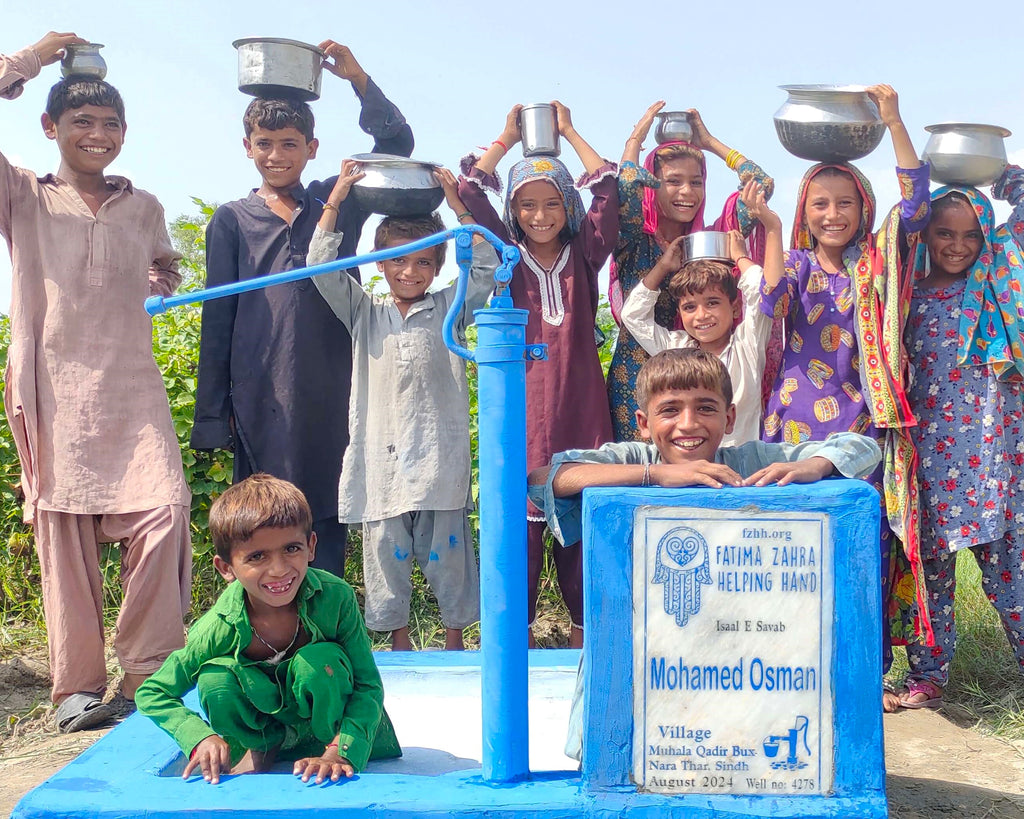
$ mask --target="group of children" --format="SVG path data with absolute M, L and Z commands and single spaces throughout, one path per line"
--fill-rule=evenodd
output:
M 228 770 L 264 770 L 279 752 L 291 753 L 304 779 L 350 776 L 371 757 L 399 754 L 354 593 L 342 580 L 348 524 L 362 525 L 366 624 L 407 650 L 412 564 L 418 562 L 439 601 L 448 649 L 461 649 L 463 629 L 479 617 L 479 583 L 472 536 L 468 396 L 464 365 L 445 348 L 440 331 L 455 289 L 429 290 L 444 259 L 443 244 L 378 263 L 391 291 L 383 300 L 365 294 L 353 269 L 205 303 L 192 447 L 234 449 L 235 483 L 210 510 L 217 569 L 232 584 L 183 641 L 190 578 L 189 495 L 142 304 L 148 294 L 170 294 L 180 281 L 159 204 L 125 179 L 104 174 L 124 143 L 124 106 L 116 90 L 103 81 L 71 77 L 53 86 L 42 125 L 62 153 L 58 173 L 39 178 L 0 159 L 0 228 L 11 248 L 15 272 L 5 404 L 22 463 L 26 518 L 34 524 L 41 565 L 57 721 L 68 732 L 106 721 L 99 542 L 121 542 L 124 598 L 114 645 L 125 674 L 123 692 L 168 731 L 210 782 Z M 834 474 L 871 480 L 881 494 L 886 669 L 891 636 L 908 645 L 911 672 L 904 689 L 882 694 L 886 710 L 939 702 L 955 640 L 952 557 L 971 548 L 1018 660 L 1024 664 L 1024 554 L 1019 540 L 1024 366 L 1021 235 L 1024 218 L 1024 171 L 1010 165 L 993 192 L 1018 206 L 1008 227 L 995 227 L 990 201 L 974 188 L 928 190 L 928 168 L 918 160 L 889 85 L 868 89 L 893 140 L 902 198 L 875 234 L 871 185 L 852 164 L 816 164 L 802 181 L 790 250 L 784 250 L 781 220 L 768 206 L 774 182 L 754 163 L 712 136 L 695 110 L 691 142 L 661 144 L 639 159 L 661 101 L 648 108 L 628 139 L 619 166 L 603 159 L 575 129 L 568 107 L 554 101 L 558 129 L 586 169 L 578 183 L 555 157 L 524 158 L 511 167 L 501 216 L 487 195 L 501 192 L 497 165 L 521 138 L 517 105 L 488 149 L 436 175 L 457 223 L 483 225 L 523 252 L 509 288 L 516 306 L 528 309 L 527 344 L 547 343 L 549 361 L 527 367 L 528 557 L 532 624 L 547 527 L 554 535 L 558 582 L 572 621 L 571 644 L 583 640 L 579 494 L 590 485 L 733 486 L 813 481 Z M 350 159 L 327 181 L 302 183 L 303 168 L 318 150 L 312 111 L 295 99 L 256 99 L 244 113 L 245 147 L 263 182 L 245 198 L 218 207 L 207 230 L 208 286 L 352 256 L 367 217 L 348 193 L 362 174 Z M 376 152 L 410 155 L 413 131 L 344 45 L 326 40 L 324 68 L 352 84 Z M 11 97 L 80 37 L 54 32 L 0 62 L 0 96 Z M 606 384 L 595 332 L 599 270 L 612 257 L 611 306 L 621 326 Z M 498 259 L 490 245 L 477 238 L 459 335 L 490 295 Z M 395 248 L 444 229 L 437 214 L 381 220 L 374 249 Z M 714 223 L 704 220 L 707 152 L 722 159 L 741 181 Z M 729 232 L 731 263 L 684 259 L 685 237 L 704 228 Z M 197 683 L 207 720 L 183 707 L 181 696 Z

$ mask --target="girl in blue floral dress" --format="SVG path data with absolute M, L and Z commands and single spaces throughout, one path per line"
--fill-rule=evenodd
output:
M 1024 269 L 1019 248 L 1006 227 L 995 229 L 993 210 L 987 198 L 974 188 L 941 188 L 933 194 L 932 217 L 914 257 L 915 282 L 906 337 L 914 369 L 909 398 L 918 422 L 914 437 L 920 460 L 921 551 L 935 646 L 907 645 L 910 673 L 900 697 L 903 708 L 937 707 L 948 679 L 956 638 L 954 607 L 956 552 L 968 548 L 981 568 L 983 591 L 999 614 L 1013 652 L 1024 670 L 1024 538 L 1020 529 L 1024 523 L 1024 411 L 1021 388 L 1024 377 L 1024 293 Z M 1011 223 L 1020 226 L 1023 211 Z

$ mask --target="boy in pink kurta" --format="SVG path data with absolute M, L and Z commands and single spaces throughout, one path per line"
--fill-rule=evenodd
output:
M 41 177 L 11 165 L 0 153 L 0 233 L 6 238 L 13 263 L 11 333 L 3 400 L 21 461 L 26 521 L 32 523 L 40 562 L 57 720 L 62 731 L 82 730 L 107 720 L 112 712 L 101 702 L 106 683 L 99 542 L 121 542 L 123 599 L 114 646 L 125 675 L 123 692 L 126 697 L 183 642 L 183 614 L 189 603 L 191 566 L 188 492 L 162 379 L 152 355 L 152 325 L 142 305 L 150 294 L 170 295 L 181 281 L 159 203 L 124 178 L 103 174 L 119 153 L 124 137 L 124 109 L 118 92 L 102 81 L 73 77 L 52 87 L 43 119 L 45 135 L 57 142 L 62 158 L 58 172 Z M 0 59 L 0 96 L 13 100 L 42 67 L 58 60 L 65 46 L 84 41 L 74 35 L 49 33 L 36 45 Z

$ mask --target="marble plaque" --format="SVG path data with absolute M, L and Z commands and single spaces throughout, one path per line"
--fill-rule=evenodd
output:
M 634 518 L 633 577 L 633 624 L 634 704 L 633 779 L 642 790 L 663 793 L 710 793 L 784 795 L 830 794 L 834 764 L 831 668 L 834 582 L 829 514 L 805 512 L 730 511 L 687 507 L 637 507 Z

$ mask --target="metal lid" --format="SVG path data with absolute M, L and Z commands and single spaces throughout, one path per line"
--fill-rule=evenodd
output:
M 925 126 L 925 130 L 930 133 L 942 133 L 961 130 L 979 130 L 993 133 L 1003 138 L 1011 136 L 1012 132 L 1008 129 L 1000 126 L 990 124 L 961 122 L 952 121 Z
M 365 164 L 392 167 L 424 167 L 437 168 L 444 167 L 439 163 L 415 159 L 398 155 L 393 155 L 382 153 L 359 153 L 351 156 L 350 159 Z
M 260 37 L 249 37 L 233 41 L 232 46 L 238 48 L 243 45 L 256 44 L 270 44 L 289 45 L 313 51 L 323 57 L 327 53 L 318 47 L 310 44 L 295 40 L 284 38 Z

